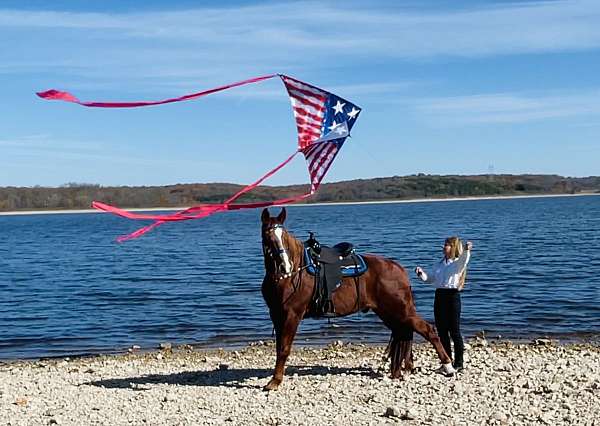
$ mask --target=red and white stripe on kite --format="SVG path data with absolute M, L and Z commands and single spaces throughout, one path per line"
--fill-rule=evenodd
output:
M 327 102 L 328 93 L 302 82 L 286 76 L 281 76 L 283 82 L 289 94 L 297 126 L 298 136 L 298 145 L 301 150 L 320 138 L 323 134 L 324 128 L 324 120 L 326 109 L 325 103 Z
M 308 166 L 309 173 L 311 181 L 311 192 L 315 192 L 320 184 L 336 156 L 339 150 L 338 144 L 334 142 L 321 142 L 319 143 L 315 143 L 303 150 Z

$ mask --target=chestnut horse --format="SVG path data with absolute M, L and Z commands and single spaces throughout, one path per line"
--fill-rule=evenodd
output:
M 337 316 L 344 316 L 361 311 L 366 312 L 371 308 L 391 331 L 391 336 L 387 351 L 390 358 L 392 378 L 402 378 L 402 369 L 409 372 L 413 369 L 412 346 L 413 331 L 417 332 L 433 345 L 446 373 L 453 373 L 451 360 L 444 350 L 433 327 L 417 314 L 407 272 L 401 265 L 389 259 L 374 255 L 363 255 L 369 269 L 358 278 L 344 278 L 341 285 L 331 295 Z M 288 233 L 283 226 L 286 216 L 286 211 L 284 207 L 278 217 L 271 217 L 267 208 L 262 211 L 262 242 L 266 272 L 262 285 L 262 293 L 268 307 L 276 336 L 276 362 L 274 374 L 264 390 L 276 390 L 283 379 L 285 364 L 290 352 L 300 321 L 305 317 L 318 316 L 311 305 L 315 284 L 314 277 L 305 272 L 303 243 Z

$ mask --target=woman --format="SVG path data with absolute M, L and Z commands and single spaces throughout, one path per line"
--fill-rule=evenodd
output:
M 460 293 L 464 285 L 466 274 L 466 267 L 469 261 L 472 245 L 470 241 L 465 244 L 464 251 L 459 237 L 450 237 L 445 240 L 443 248 L 444 257 L 434 265 L 430 274 L 426 273 L 421 267 L 417 266 L 414 271 L 421 280 L 436 287 L 434 306 L 435 325 L 442 344 L 447 354 L 453 358 L 453 367 L 457 370 L 463 370 L 463 361 L 464 345 L 460 329 L 461 302 Z M 454 357 L 452 357 L 450 337 L 454 345 Z

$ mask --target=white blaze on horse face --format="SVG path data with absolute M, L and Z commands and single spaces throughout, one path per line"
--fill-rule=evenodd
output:
M 282 261 L 285 274 L 291 274 L 292 270 L 292 264 L 289 258 L 289 256 L 283 245 L 283 228 L 274 228 L 273 232 L 278 250 Z

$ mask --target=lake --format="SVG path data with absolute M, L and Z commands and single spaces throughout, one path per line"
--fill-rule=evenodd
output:
M 131 232 L 142 224 L 106 214 L 71 214 L 0 216 L 0 359 L 28 358 L 118 352 L 135 345 L 150 349 L 165 341 L 211 347 L 240 347 L 252 341 L 271 338 L 272 327 L 260 290 L 264 273 L 260 234 L 260 209 L 220 214 L 202 220 L 166 224 L 138 239 L 118 244 L 114 237 Z M 431 322 L 434 289 L 416 279 L 412 271 L 417 264 L 428 268 L 441 257 L 444 237 L 456 234 L 475 243 L 463 300 L 463 332 L 466 338 L 483 329 L 489 336 L 518 339 L 549 335 L 567 340 L 600 336 L 600 196 L 584 196 L 382 204 L 289 206 L 287 228 L 301 240 L 314 230 L 322 244 L 331 245 L 340 241 L 352 241 L 358 250 L 392 257 L 410 270 L 418 311 Z M 335 340 L 369 343 L 387 343 L 389 332 L 372 312 L 331 320 L 304 320 L 296 340 L 297 344 L 319 345 Z

